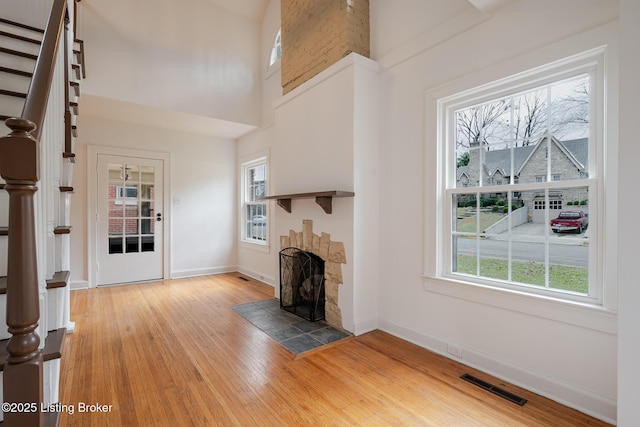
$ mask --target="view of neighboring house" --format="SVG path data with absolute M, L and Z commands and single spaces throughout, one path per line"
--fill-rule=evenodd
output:
M 588 164 L 589 142 L 587 138 L 561 141 L 552 136 L 538 140 L 529 145 L 505 149 L 506 148 L 492 150 L 486 146 L 482 149 L 472 146 L 469 152 L 469 161 L 466 165 L 458 167 L 456 173 L 456 186 L 466 188 L 477 187 L 481 179 L 483 186 L 497 186 L 524 183 L 546 182 L 549 176 L 551 181 L 563 181 L 575 179 L 582 179 L 588 176 Z M 550 212 L 569 208 L 585 210 L 588 205 L 588 192 L 586 188 L 581 189 L 560 189 L 550 190 L 547 199 L 544 191 L 513 191 L 511 204 L 517 207 L 527 206 L 531 221 L 540 223 L 545 222 L 545 209 L 548 205 Z M 507 192 L 498 192 L 482 193 L 481 197 L 502 199 L 506 201 L 508 196 Z M 550 174 L 548 169 L 550 159 Z

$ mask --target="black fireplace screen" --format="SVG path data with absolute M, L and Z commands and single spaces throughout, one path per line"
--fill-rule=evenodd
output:
M 280 304 L 281 308 L 313 322 L 325 319 L 324 260 L 313 253 L 290 247 L 280 251 Z

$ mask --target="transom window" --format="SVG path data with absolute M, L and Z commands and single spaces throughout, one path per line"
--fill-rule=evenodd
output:
M 601 303 L 601 286 L 597 273 L 597 197 L 601 172 L 597 170 L 597 156 L 602 144 L 594 130 L 601 125 L 595 95 L 604 82 L 593 59 L 575 65 L 568 61 L 539 71 L 529 72 L 439 101 L 444 159 L 447 164 L 442 207 L 444 230 L 439 268 L 443 276 L 477 284 L 508 288 L 566 299 Z M 565 210 L 581 212 L 581 222 L 556 218 Z M 503 179 L 492 179 L 497 170 Z
M 261 244 L 266 244 L 268 232 L 267 202 L 260 199 L 267 195 L 267 160 L 265 156 L 256 160 L 242 164 L 242 197 L 243 203 L 241 220 L 243 224 L 242 231 L 242 240 L 249 242 Z
M 269 66 L 270 66 L 274 64 L 281 59 L 282 52 L 281 37 L 281 30 L 279 30 L 275 38 L 273 46 L 271 52 Z

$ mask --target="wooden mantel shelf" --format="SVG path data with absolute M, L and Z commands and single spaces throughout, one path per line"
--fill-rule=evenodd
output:
M 263 200 L 276 200 L 278 205 L 291 214 L 291 200 L 294 199 L 315 198 L 316 203 L 322 207 L 327 214 L 332 214 L 332 201 L 334 197 L 355 197 L 355 192 L 333 190 L 335 191 L 327 191 L 304 193 L 268 196 L 260 199 Z

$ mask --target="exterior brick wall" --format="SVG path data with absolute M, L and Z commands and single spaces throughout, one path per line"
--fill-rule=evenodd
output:
M 365 57 L 370 57 L 369 0 L 281 0 L 281 28 L 282 46 L 281 75 L 283 94 L 286 94 L 353 51 Z

